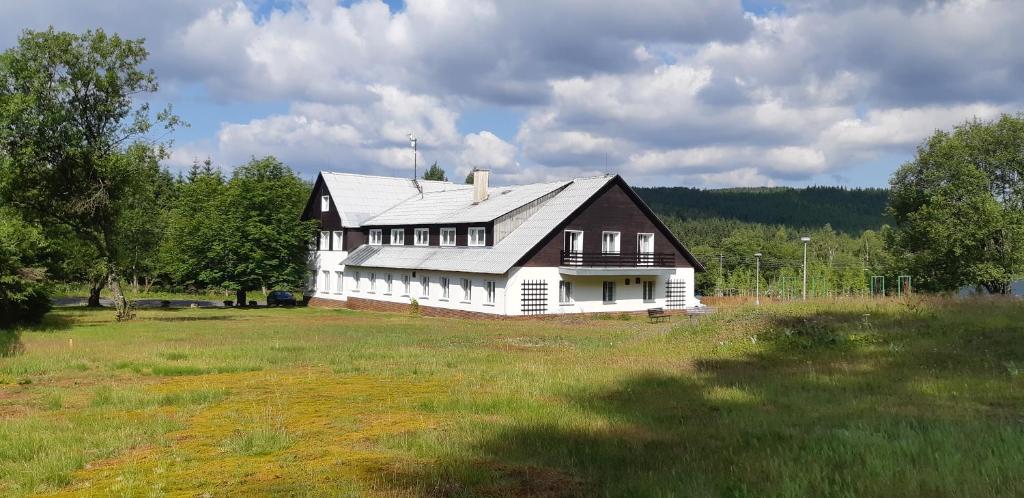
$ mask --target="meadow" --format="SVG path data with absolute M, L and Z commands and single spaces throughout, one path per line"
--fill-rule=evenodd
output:
M 475 321 L 324 309 L 226 309 L 141 310 L 136 321 L 114 324 L 111 310 L 56 309 L 41 327 L 1 335 L 0 380 L 0 495 L 110 495 L 544 496 L 1021 496 L 1024 486 L 1024 307 L 1019 301 L 914 299 L 910 300 L 854 300 L 734 307 L 694 321 L 681 316 L 657 325 L 635 318 Z

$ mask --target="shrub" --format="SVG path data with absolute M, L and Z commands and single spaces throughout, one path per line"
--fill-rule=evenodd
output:
M 46 242 L 39 229 L 23 221 L 13 213 L 7 210 L 0 210 L 0 328 L 10 328 L 16 325 L 38 323 L 50 308 L 50 302 L 44 279 L 46 273 L 44 269 L 37 266 Z
M 418 316 L 420 313 L 420 306 L 418 302 L 415 298 L 411 298 L 410 301 L 410 313 L 415 316 Z

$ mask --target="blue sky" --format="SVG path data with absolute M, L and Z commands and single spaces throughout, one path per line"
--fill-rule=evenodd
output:
M 170 103 L 192 127 L 176 131 L 168 168 L 181 169 L 208 157 L 227 170 L 254 156 L 275 155 L 309 178 L 321 169 L 395 175 L 411 174 L 408 132 L 419 137 L 421 164 L 437 161 L 456 179 L 475 166 L 491 168 L 498 183 L 520 183 L 619 171 L 633 184 L 702 186 L 811 185 L 884 186 L 895 167 L 912 157 L 915 146 L 936 129 L 947 129 L 973 117 L 984 119 L 1021 111 L 1024 37 L 1024 3 L 1007 1 L 743 0 L 637 0 L 632 2 L 452 0 L 369 1 L 302 0 L 191 0 L 82 2 L 75 0 L 0 3 L 0 48 L 14 45 L 19 30 L 53 27 L 74 32 L 96 27 L 145 40 L 162 89 L 149 100 L 158 105 Z

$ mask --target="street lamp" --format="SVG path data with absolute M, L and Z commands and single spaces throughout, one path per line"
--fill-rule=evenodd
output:
M 408 133 L 408 137 L 410 141 L 410 145 L 414 151 L 414 175 L 413 179 L 416 180 L 418 175 L 417 168 L 417 139 L 412 133 Z
M 804 243 L 803 260 L 803 279 L 802 298 L 805 302 L 807 297 L 807 243 L 811 240 L 809 236 L 805 236 L 800 239 Z
M 755 304 L 759 306 L 760 305 L 759 294 L 759 277 L 760 259 L 763 253 L 758 252 L 753 255 L 756 257 L 756 271 L 755 278 L 756 290 L 755 297 L 756 295 L 756 300 Z

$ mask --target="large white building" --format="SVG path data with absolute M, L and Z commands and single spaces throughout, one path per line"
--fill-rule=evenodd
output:
M 424 314 L 454 314 L 529 315 L 639 311 L 660 306 L 668 310 L 701 307 L 694 294 L 694 272 L 705 270 L 619 175 L 572 179 L 568 181 L 490 188 L 487 171 L 477 170 L 472 185 L 328 172 L 320 172 L 302 219 L 318 219 L 321 227 L 313 257 L 315 272 L 313 305 L 392 310 L 409 307 L 414 299 Z

